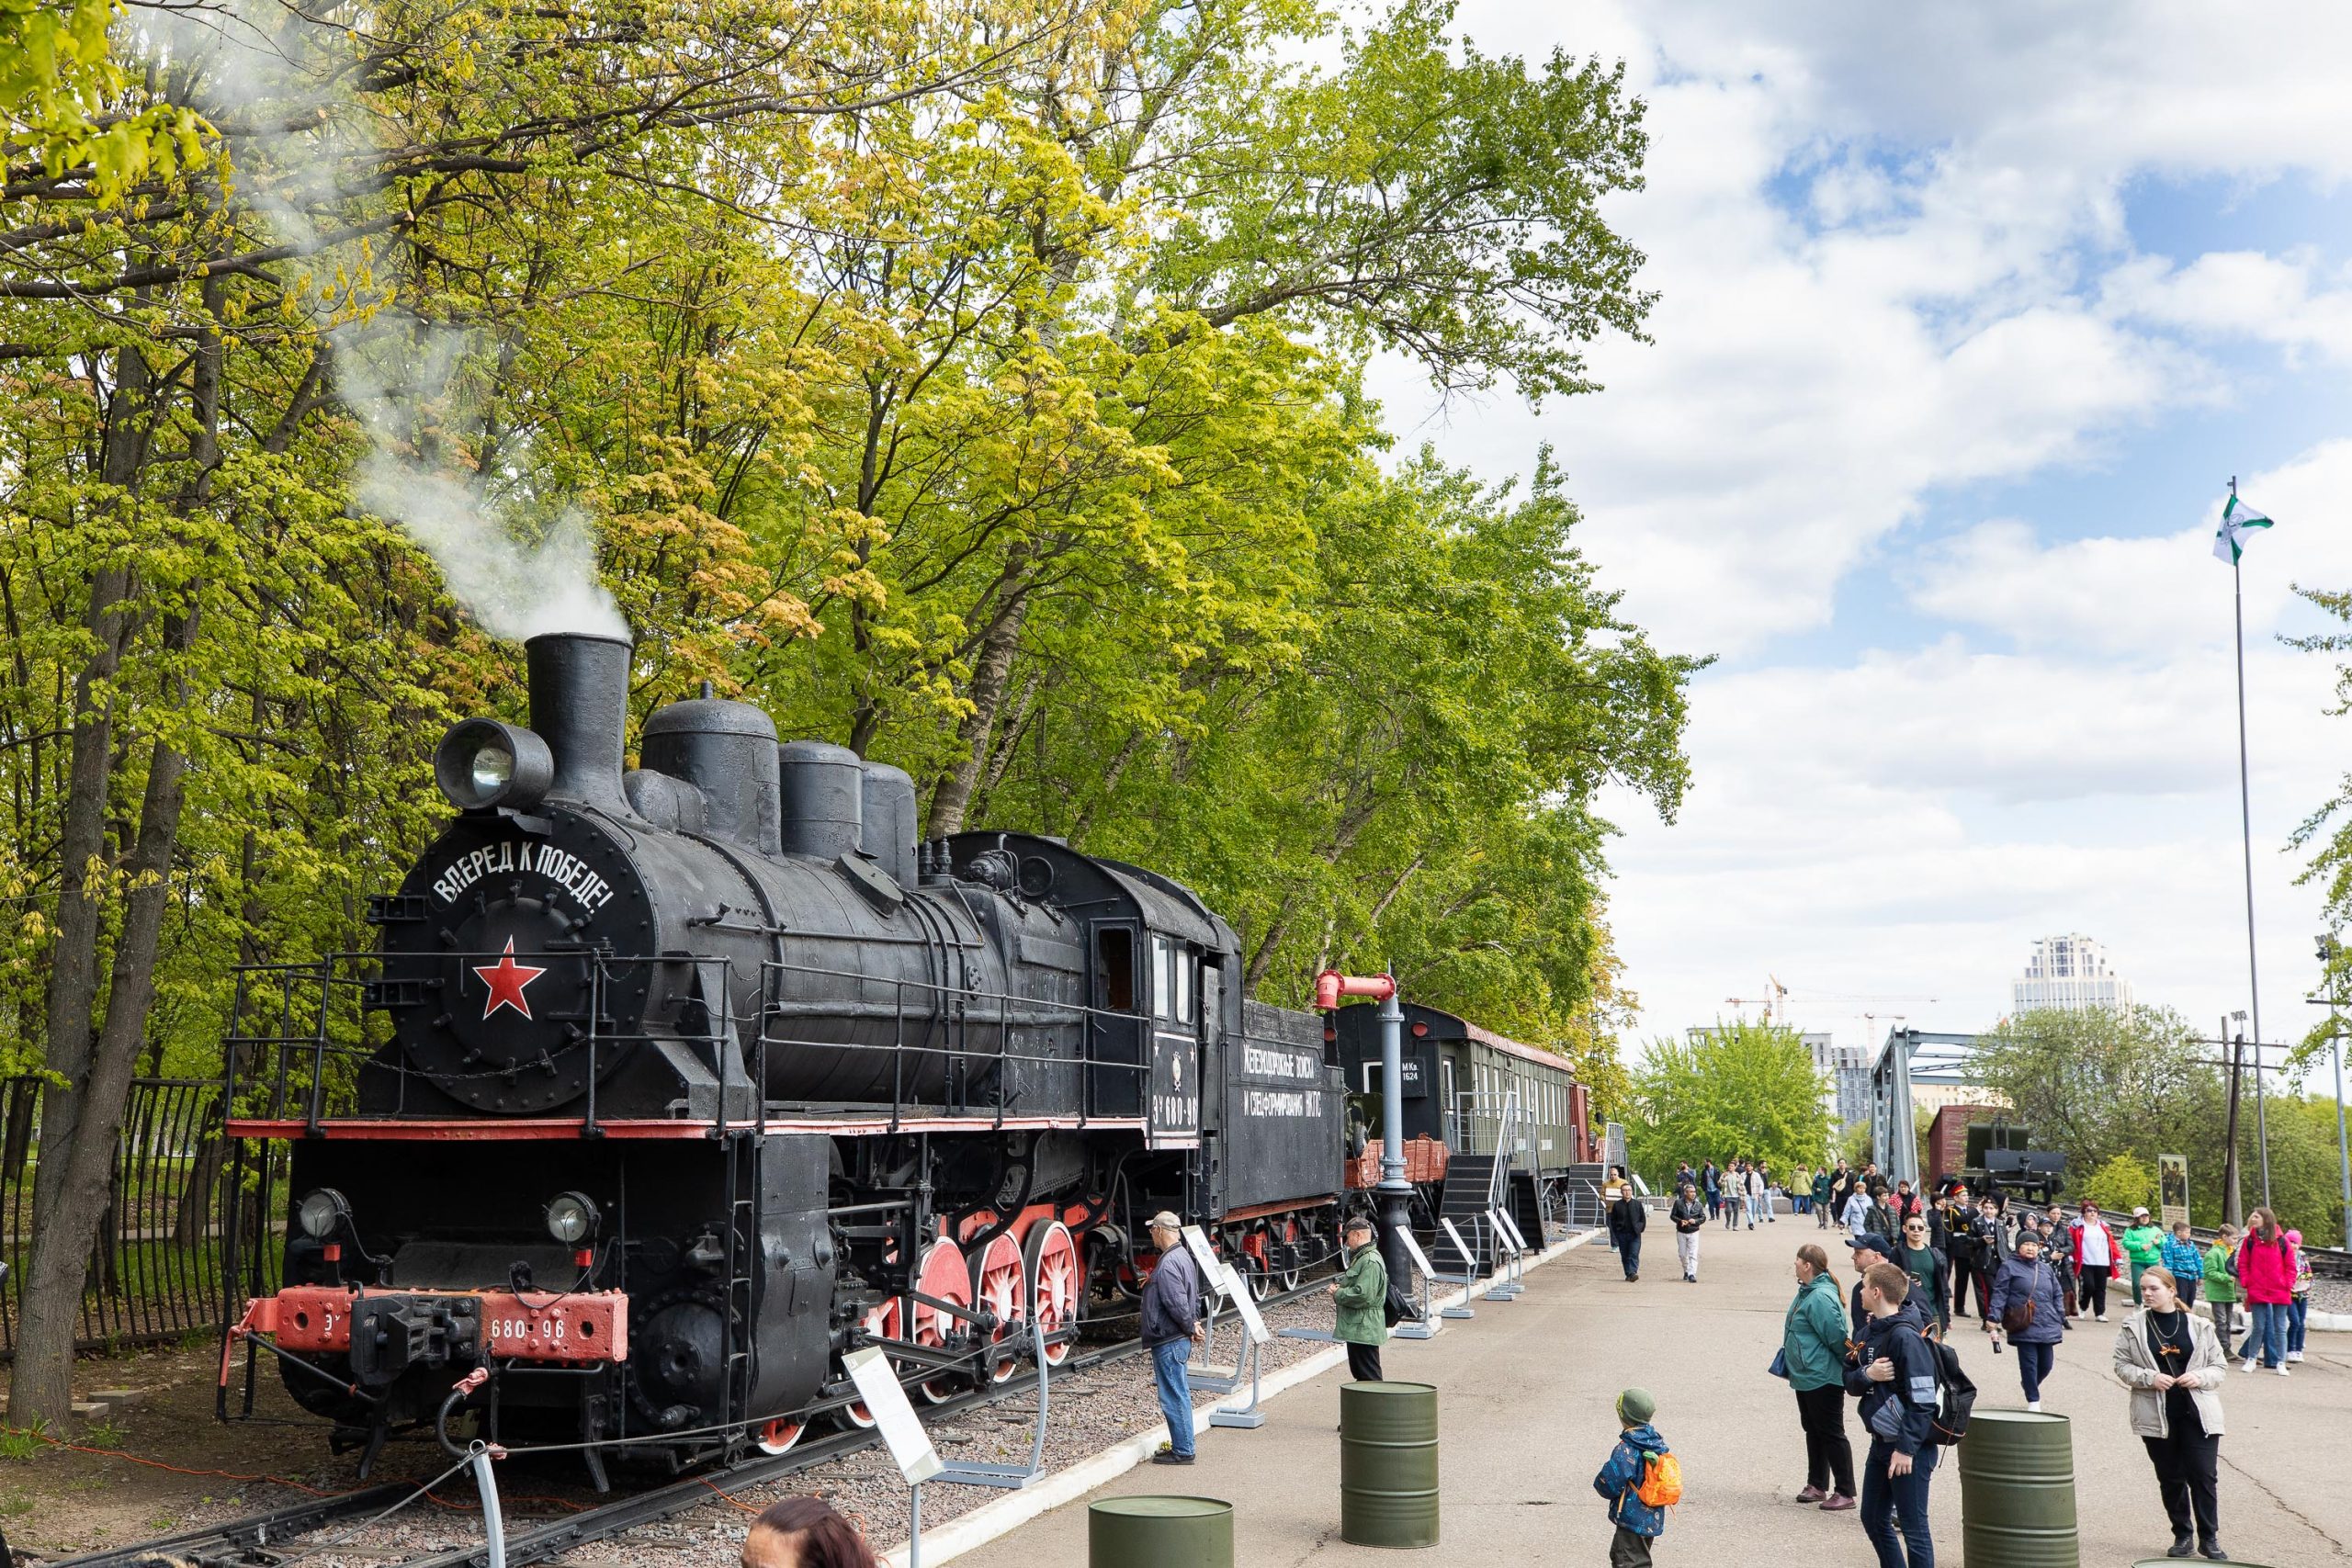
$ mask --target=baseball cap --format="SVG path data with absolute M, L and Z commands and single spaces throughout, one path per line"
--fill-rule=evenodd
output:
M 1148 1223 L 1148 1228 L 1154 1229 L 1181 1230 L 1182 1223 L 1179 1217 L 1171 1212 L 1163 1210 L 1154 1214 Z
M 1891 1256 L 1895 1249 L 1884 1236 L 1873 1232 L 1861 1234 L 1849 1239 L 1848 1243 L 1850 1249 L 1858 1251 L 1867 1249 Z
M 2147 1217 L 2151 1212 L 2144 1206 L 2135 1206 L 2132 1211 L 2133 1217 Z

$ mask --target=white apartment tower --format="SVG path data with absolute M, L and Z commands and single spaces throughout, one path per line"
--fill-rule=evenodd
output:
M 2016 1012 L 2042 1008 L 2073 1010 L 2098 1009 L 2119 1010 L 2131 1007 L 2133 998 L 2131 984 L 2112 970 L 2102 944 L 2086 935 L 2072 933 L 2037 939 L 2024 973 L 2012 981 L 2012 1008 Z

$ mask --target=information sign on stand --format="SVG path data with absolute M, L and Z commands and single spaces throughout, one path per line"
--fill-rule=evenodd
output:
M 1234 1303 L 1243 1325 L 1250 1392 L 1248 1403 L 1238 1407 L 1218 1406 L 1211 1410 L 1211 1427 L 1249 1429 L 1263 1427 L 1265 1416 L 1259 1409 L 1261 1373 L 1261 1348 L 1269 1337 L 1268 1326 L 1238 1271 L 1230 1263 L 1221 1262 L 1219 1277 L 1226 1293 Z
M 1515 1218 L 1507 1211 L 1498 1210 L 1495 1215 L 1503 1226 L 1515 1250 L 1523 1256 L 1530 1250 L 1529 1246 L 1515 1222 Z
M 1457 1253 L 1464 1261 L 1464 1270 L 1460 1281 L 1466 1287 L 1475 1282 L 1478 1272 L 1478 1258 L 1476 1253 L 1464 1238 L 1451 1217 L 1441 1217 L 1441 1225 Z
M 1487 1294 L 1489 1300 L 1515 1300 L 1523 1288 L 1518 1281 L 1518 1259 L 1521 1249 L 1512 1243 L 1513 1233 L 1506 1228 L 1505 1220 L 1499 1211 L 1489 1208 L 1485 1216 L 1496 1240 L 1498 1264 L 1498 1275 Z
M 2174 1225 L 2190 1223 L 2187 1163 L 2185 1155 L 2158 1155 L 2161 1222 L 2168 1232 Z
M 1037 1411 L 1031 1455 L 1027 1465 L 948 1464 L 940 1459 L 881 1348 L 871 1345 L 843 1356 L 843 1366 L 910 1489 L 910 1527 L 907 1568 L 921 1568 L 922 1490 L 926 1483 L 968 1484 L 1005 1490 L 1021 1490 L 1043 1478 L 1045 1437 L 1048 1421 L 1050 1376 L 1045 1358 L 1045 1336 L 1042 1325 L 1033 1318 L 1027 1325 L 1036 1366 Z
M 1438 1327 L 1430 1319 L 1431 1300 L 1436 1276 L 1433 1269 L 1409 1227 L 1403 1227 L 1396 1233 L 1409 1260 L 1419 1275 L 1421 1281 L 1419 1303 L 1420 1321 L 1401 1321 L 1390 1331 L 1393 1337 L 1407 1339 L 1426 1339 L 1434 1336 Z
M 867 1410 L 872 1414 L 888 1450 L 910 1486 L 918 1486 L 936 1477 L 945 1468 L 910 1404 L 894 1370 L 879 1347 L 868 1347 L 845 1354 L 842 1363 Z

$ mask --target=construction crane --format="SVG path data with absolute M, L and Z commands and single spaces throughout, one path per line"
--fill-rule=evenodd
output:
M 1768 987 L 1770 994 L 1765 998 L 1725 998 L 1726 1004 L 1737 1007 L 1755 1005 L 1764 1008 L 1764 1022 L 1773 1025 L 1784 1022 L 1788 988 L 1778 981 L 1777 977 L 1768 974 Z

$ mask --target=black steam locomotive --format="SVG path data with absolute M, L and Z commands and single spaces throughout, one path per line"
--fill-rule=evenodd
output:
M 792 1445 L 816 1418 L 869 1422 L 839 1365 L 846 1349 L 878 1343 L 925 1398 L 1008 1377 L 1039 1336 L 1049 1362 L 1066 1358 L 1089 1303 L 1135 1292 L 1150 1266 L 1139 1219 L 1164 1207 L 1203 1222 L 1252 1281 L 1274 1289 L 1331 1249 L 1343 1184 L 1344 1087 L 1323 1019 L 1245 1000 L 1234 931 L 1184 886 L 1023 833 L 972 832 L 922 843 L 909 776 L 829 744 L 779 740 L 760 709 L 705 695 L 659 708 L 642 725 L 639 770 L 623 773 L 630 645 L 566 634 L 528 643 L 531 728 L 469 719 L 441 743 L 435 775 L 458 814 L 394 894 L 372 901 L 378 950 L 244 972 L 229 1050 L 233 1136 L 291 1141 L 290 1214 L 279 1289 L 254 1296 L 223 1349 L 223 1394 L 235 1343 L 275 1352 L 292 1396 L 373 1450 L 392 1429 L 448 1416 L 460 1374 L 486 1371 L 468 1402 L 492 1438 L 560 1438 L 676 1463 Z

